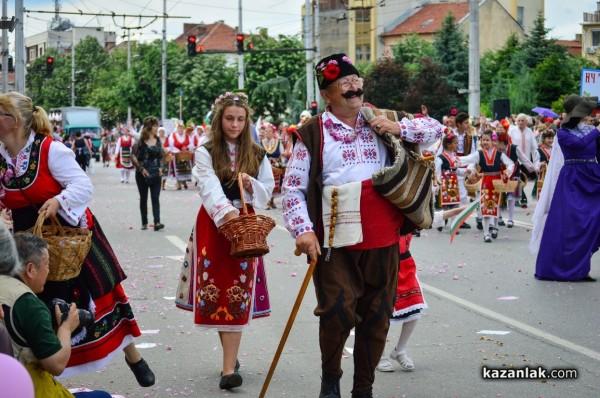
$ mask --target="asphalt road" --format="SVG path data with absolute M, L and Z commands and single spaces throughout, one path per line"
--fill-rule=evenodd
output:
M 535 257 L 526 250 L 530 235 L 530 218 L 535 200 L 528 209 L 517 209 L 515 229 L 501 228 L 499 238 L 489 245 L 476 229 L 463 230 L 450 246 L 448 231 L 428 230 L 414 240 L 411 250 L 416 260 L 429 308 L 409 342 L 408 353 L 416 365 L 415 372 L 376 373 L 374 396 L 389 398 L 446 397 L 587 398 L 600 396 L 600 318 L 598 314 L 600 283 L 561 283 L 536 281 L 533 277 Z M 200 205 L 200 199 L 193 187 L 186 191 L 166 190 L 161 193 L 162 219 L 167 228 L 159 232 L 141 230 L 136 183 L 121 184 L 119 173 L 114 167 L 103 168 L 96 164 L 94 176 L 95 197 L 91 205 L 128 275 L 124 284 L 143 334 L 136 342 L 157 376 L 156 386 L 144 389 L 137 385 L 122 356 L 118 355 L 103 371 L 61 381 L 71 387 L 101 388 L 125 397 L 181 397 L 258 396 L 307 267 L 303 259 L 293 255 L 294 242 L 283 227 L 280 210 L 267 211 L 278 223 L 269 237 L 272 252 L 265 258 L 273 313 L 270 317 L 255 320 L 243 336 L 240 359 L 244 385 L 229 393 L 218 388 L 222 352 L 216 332 L 194 328 L 191 313 L 174 308 L 174 299 L 183 251 Z M 312 313 L 315 304 L 314 291 L 310 285 L 269 388 L 267 397 L 318 397 L 320 382 L 320 358 L 318 344 L 318 320 Z M 488 380 L 482 377 L 483 366 L 490 368 L 577 369 L 577 379 Z M 342 397 L 351 397 L 353 362 L 351 351 L 354 339 L 351 335 L 346 345 L 349 349 L 343 360 Z M 400 333 L 400 324 L 390 328 L 386 353 L 394 346 Z M 600 277 L 600 256 L 593 257 L 592 276 Z

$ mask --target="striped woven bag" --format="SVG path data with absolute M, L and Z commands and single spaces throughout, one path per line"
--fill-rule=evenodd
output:
M 434 169 L 433 162 L 429 161 L 422 161 L 418 145 L 402 141 L 394 137 L 389 133 L 384 133 L 382 137 L 385 144 L 392 149 L 393 157 L 393 164 L 389 167 L 384 168 L 372 175 L 372 182 L 377 191 L 397 206 L 408 220 L 417 227 L 426 229 L 431 227 L 433 219 L 434 205 L 432 190 L 432 181 Z M 361 112 L 367 121 L 378 115 L 383 115 L 393 121 L 400 121 L 399 112 L 368 107 L 362 107 Z M 409 231 L 415 228 L 406 225 L 402 231 Z

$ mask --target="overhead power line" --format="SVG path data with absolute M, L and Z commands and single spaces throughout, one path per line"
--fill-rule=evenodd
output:
M 90 13 L 81 11 L 77 12 L 61 11 L 61 14 L 74 15 L 78 15 L 85 16 L 83 15 L 96 16 L 117 17 L 121 17 L 125 18 L 127 17 L 148 18 L 152 18 L 159 19 L 157 18 L 178 19 L 190 19 L 190 16 L 171 16 L 167 14 L 163 15 L 162 14 L 154 15 L 130 14 L 118 14 L 113 12 L 111 13 Z M 26 13 L 49 13 L 54 14 L 54 11 L 34 10 L 24 9 L 23 11 Z

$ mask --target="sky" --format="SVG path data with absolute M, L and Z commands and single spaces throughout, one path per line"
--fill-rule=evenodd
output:
M 260 27 L 268 27 L 270 35 L 275 36 L 279 34 L 290 35 L 301 33 L 301 7 L 306 0 L 242 0 L 242 26 L 245 33 L 256 33 Z M 173 39 L 183 33 L 183 23 L 209 23 L 223 19 L 229 26 L 238 26 L 239 18 L 238 8 L 239 0 L 167 0 L 167 14 L 173 16 L 186 16 L 191 18 L 183 19 L 168 19 L 167 38 Z M 576 33 L 580 32 L 583 12 L 594 12 L 597 8 L 597 0 L 545 0 L 546 18 L 546 27 L 551 28 L 550 37 L 573 40 Z M 104 26 L 105 30 L 116 32 L 120 42 L 125 31 L 122 26 L 131 27 L 132 40 L 151 41 L 161 37 L 162 20 L 158 19 L 152 22 L 152 18 L 117 18 L 73 15 L 62 15 L 79 26 Z M 163 0 L 61 0 L 61 11 L 127 14 L 144 15 L 162 15 Z M 53 15 L 33 12 L 41 10 L 53 11 L 55 2 L 51 0 L 23 0 L 25 9 L 32 10 L 24 15 L 25 36 L 29 36 L 45 31 Z M 14 0 L 8 2 L 8 17 L 14 16 Z M 144 29 L 133 29 L 145 25 Z M 390 2 L 407 0 L 387 0 Z

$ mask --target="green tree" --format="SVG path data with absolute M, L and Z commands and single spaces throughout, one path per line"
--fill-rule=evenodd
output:
M 545 107 L 550 107 L 552 102 L 559 98 L 562 94 L 578 92 L 579 80 L 580 74 L 577 70 L 578 66 L 576 62 L 570 57 L 562 57 L 558 54 L 554 53 L 545 58 L 533 71 L 532 76 L 532 82 L 536 92 L 538 92 L 537 99 L 537 105 Z
M 292 120 L 297 120 L 297 114 L 305 107 L 306 97 L 303 102 L 300 97 L 304 91 L 297 82 L 305 79 L 306 72 L 305 67 L 305 54 L 303 50 L 294 52 L 246 52 L 244 56 L 244 63 L 246 71 L 245 87 L 250 96 L 250 102 L 257 115 L 269 116 L 274 120 L 287 117 L 294 113 Z M 252 36 L 251 40 L 257 50 L 300 49 L 304 47 L 298 35 L 290 36 L 280 35 L 276 38 L 269 37 L 265 29 L 258 34 Z
M 417 72 L 420 68 L 424 59 L 433 58 L 436 53 L 432 44 L 422 39 L 416 33 L 408 35 L 403 39 L 397 42 L 392 48 L 392 53 L 395 60 L 404 64 L 405 68 L 412 72 Z
M 558 54 L 562 56 L 567 56 L 566 48 L 557 44 L 555 39 L 548 38 L 549 29 L 545 27 L 545 19 L 543 16 L 542 12 L 539 12 L 537 17 L 534 22 L 534 25 L 528 36 L 524 41 L 522 45 L 522 51 L 519 55 L 519 61 L 527 67 L 533 69 L 545 59 L 552 54 Z
M 56 49 L 49 49 L 44 56 L 36 59 L 27 67 L 26 90 L 26 94 L 31 97 L 35 104 L 42 107 L 47 111 L 51 108 L 66 106 L 71 104 L 71 63 L 70 59 L 63 56 L 57 56 Z M 54 70 L 50 76 L 46 71 L 46 58 L 51 55 L 54 59 Z
M 450 13 L 444 18 L 441 29 L 435 32 L 433 45 L 435 49 L 435 55 L 434 60 L 442 66 L 447 72 L 448 83 L 454 90 L 464 89 L 468 89 L 468 46 L 465 38 L 455 22 L 454 14 Z M 464 108 L 466 104 L 466 101 L 459 107 Z
M 399 110 L 399 106 L 404 100 L 404 95 L 407 89 L 410 76 L 408 71 L 405 69 L 403 64 L 392 59 L 384 58 L 375 64 L 368 75 L 365 78 L 364 90 L 365 94 L 364 96 L 365 100 L 380 108 Z
M 83 106 L 97 106 L 99 105 L 90 103 L 89 95 L 97 85 L 108 83 L 103 81 L 99 80 L 100 72 L 106 68 L 108 64 L 109 56 L 102 46 L 94 36 L 85 36 L 75 47 L 75 87 L 76 105 Z
M 441 66 L 429 59 L 425 59 L 418 73 L 412 74 L 404 96 L 404 100 L 398 107 L 411 113 L 420 112 L 420 106 L 423 104 L 427 106 L 429 115 L 439 120 L 446 114 L 447 110 L 453 107 L 461 107 L 464 101 L 450 85 L 448 81 L 445 77 L 445 70 Z

